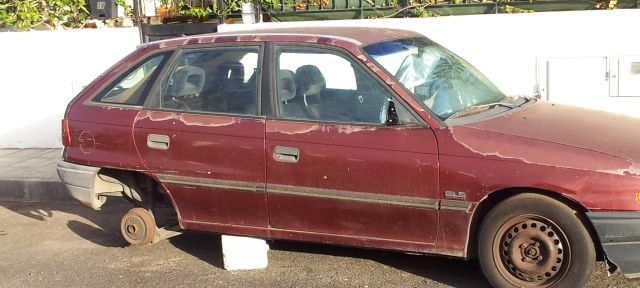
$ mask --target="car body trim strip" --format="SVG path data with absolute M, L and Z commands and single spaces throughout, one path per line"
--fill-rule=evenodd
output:
M 250 192 L 264 193 L 265 189 L 265 185 L 260 183 L 252 182 L 234 181 L 213 179 L 207 178 L 196 177 L 180 176 L 161 174 L 157 174 L 158 179 L 162 182 L 165 182 L 175 184 L 189 185 L 234 190 Z
M 318 188 L 299 187 L 293 186 L 273 184 L 267 184 L 267 193 L 298 196 L 322 198 L 351 201 L 384 204 L 399 206 L 405 206 L 421 208 L 438 209 L 438 201 L 439 200 L 406 196 L 399 196 L 385 195 L 370 193 Z
M 373 203 L 431 209 L 438 210 L 441 206 L 439 201 L 434 199 L 406 196 L 386 195 L 362 192 L 328 189 L 291 186 L 287 185 L 271 184 L 266 185 L 254 182 L 233 181 L 212 179 L 197 177 L 180 176 L 161 174 L 156 174 L 157 178 L 162 182 L 185 185 L 189 185 L 234 190 L 240 191 L 262 193 L 264 192 L 276 194 L 330 199 L 351 201 Z M 445 206 L 447 209 L 459 211 L 467 209 L 471 204 L 467 204 L 459 207 L 454 205 Z
M 439 209 L 441 210 L 458 211 L 470 212 L 471 203 L 464 201 L 463 201 L 442 200 L 440 203 Z

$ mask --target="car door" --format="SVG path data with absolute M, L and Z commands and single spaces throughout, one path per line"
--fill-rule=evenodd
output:
M 335 236 L 397 240 L 435 244 L 438 221 L 437 205 L 438 169 L 436 140 L 433 131 L 404 108 L 404 103 L 346 52 L 317 46 L 289 46 L 284 44 L 275 48 L 274 70 L 276 82 L 276 116 L 266 121 L 267 181 L 269 220 L 276 236 L 280 230 L 285 236 L 292 232 L 330 234 Z M 383 125 L 390 100 L 395 105 L 400 119 L 399 125 Z M 300 239 L 305 236 L 286 236 Z
M 140 154 L 149 171 L 156 177 L 172 197 L 182 223 L 186 228 L 233 232 L 230 227 L 252 227 L 263 228 L 267 226 L 267 219 L 265 187 L 265 156 L 264 143 L 265 119 L 260 116 L 258 103 L 259 95 L 261 44 L 247 44 L 242 46 L 217 46 L 202 48 L 181 49 L 154 93 L 153 101 L 146 104 L 147 108 L 140 112 L 134 126 L 135 141 Z

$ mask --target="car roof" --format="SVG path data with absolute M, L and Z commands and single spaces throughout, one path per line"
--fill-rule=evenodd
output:
M 259 35 L 278 35 L 287 34 L 291 36 L 297 36 L 302 37 L 307 36 L 318 37 L 339 38 L 353 42 L 357 42 L 365 44 L 382 41 L 386 39 L 390 39 L 401 38 L 411 36 L 417 36 L 421 35 L 416 32 L 406 30 L 386 28 L 362 27 L 291 27 L 289 28 L 272 28 L 218 33 L 218 35 L 240 35 L 244 34 Z
M 277 41 L 312 42 L 328 42 L 325 40 L 339 40 L 356 46 L 360 46 L 385 40 L 392 39 L 421 36 L 418 32 L 398 29 L 365 27 L 292 27 L 290 28 L 278 28 L 258 29 L 216 33 L 202 34 L 179 38 L 168 39 L 141 45 L 146 46 L 173 47 L 194 44 L 221 42 L 262 41 Z M 322 39 L 326 41 L 319 41 Z

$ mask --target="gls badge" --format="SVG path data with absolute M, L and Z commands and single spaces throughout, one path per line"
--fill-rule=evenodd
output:
M 460 200 L 466 200 L 466 193 L 464 192 L 449 191 L 445 191 L 445 198 Z

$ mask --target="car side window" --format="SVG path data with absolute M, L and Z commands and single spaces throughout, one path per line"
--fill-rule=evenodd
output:
M 386 119 L 388 103 L 395 97 L 359 65 L 337 51 L 312 47 L 281 47 L 277 49 L 276 70 L 276 83 L 278 114 L 280 118 L 310 120 L 318 120 L 330 122 L 373 124 L 383 124 Z M 417 123 L 405 108 L 400 105 L 395 105 L 404 123 Z
M 258 69 L 259 47 L 223 47 L 218 48 L 195 50 L 188 50 L 179 57 L 177 63 L 164 79 L 161 96 L 160 107 L 164 109 L 187 111 L 252 115 L 257 115 L 258 81 Z
M 144 92 L 151 81 L 157 73 L 159 67 L 162 63 L 166 56 L 166 54 L 159 54 L 161 55 L 154 56 L 136 66 L 120 77 L 107 90 L 99 95 L 97 101 L 99 102 L 126 105 L 141 105 L 145 101 Z

